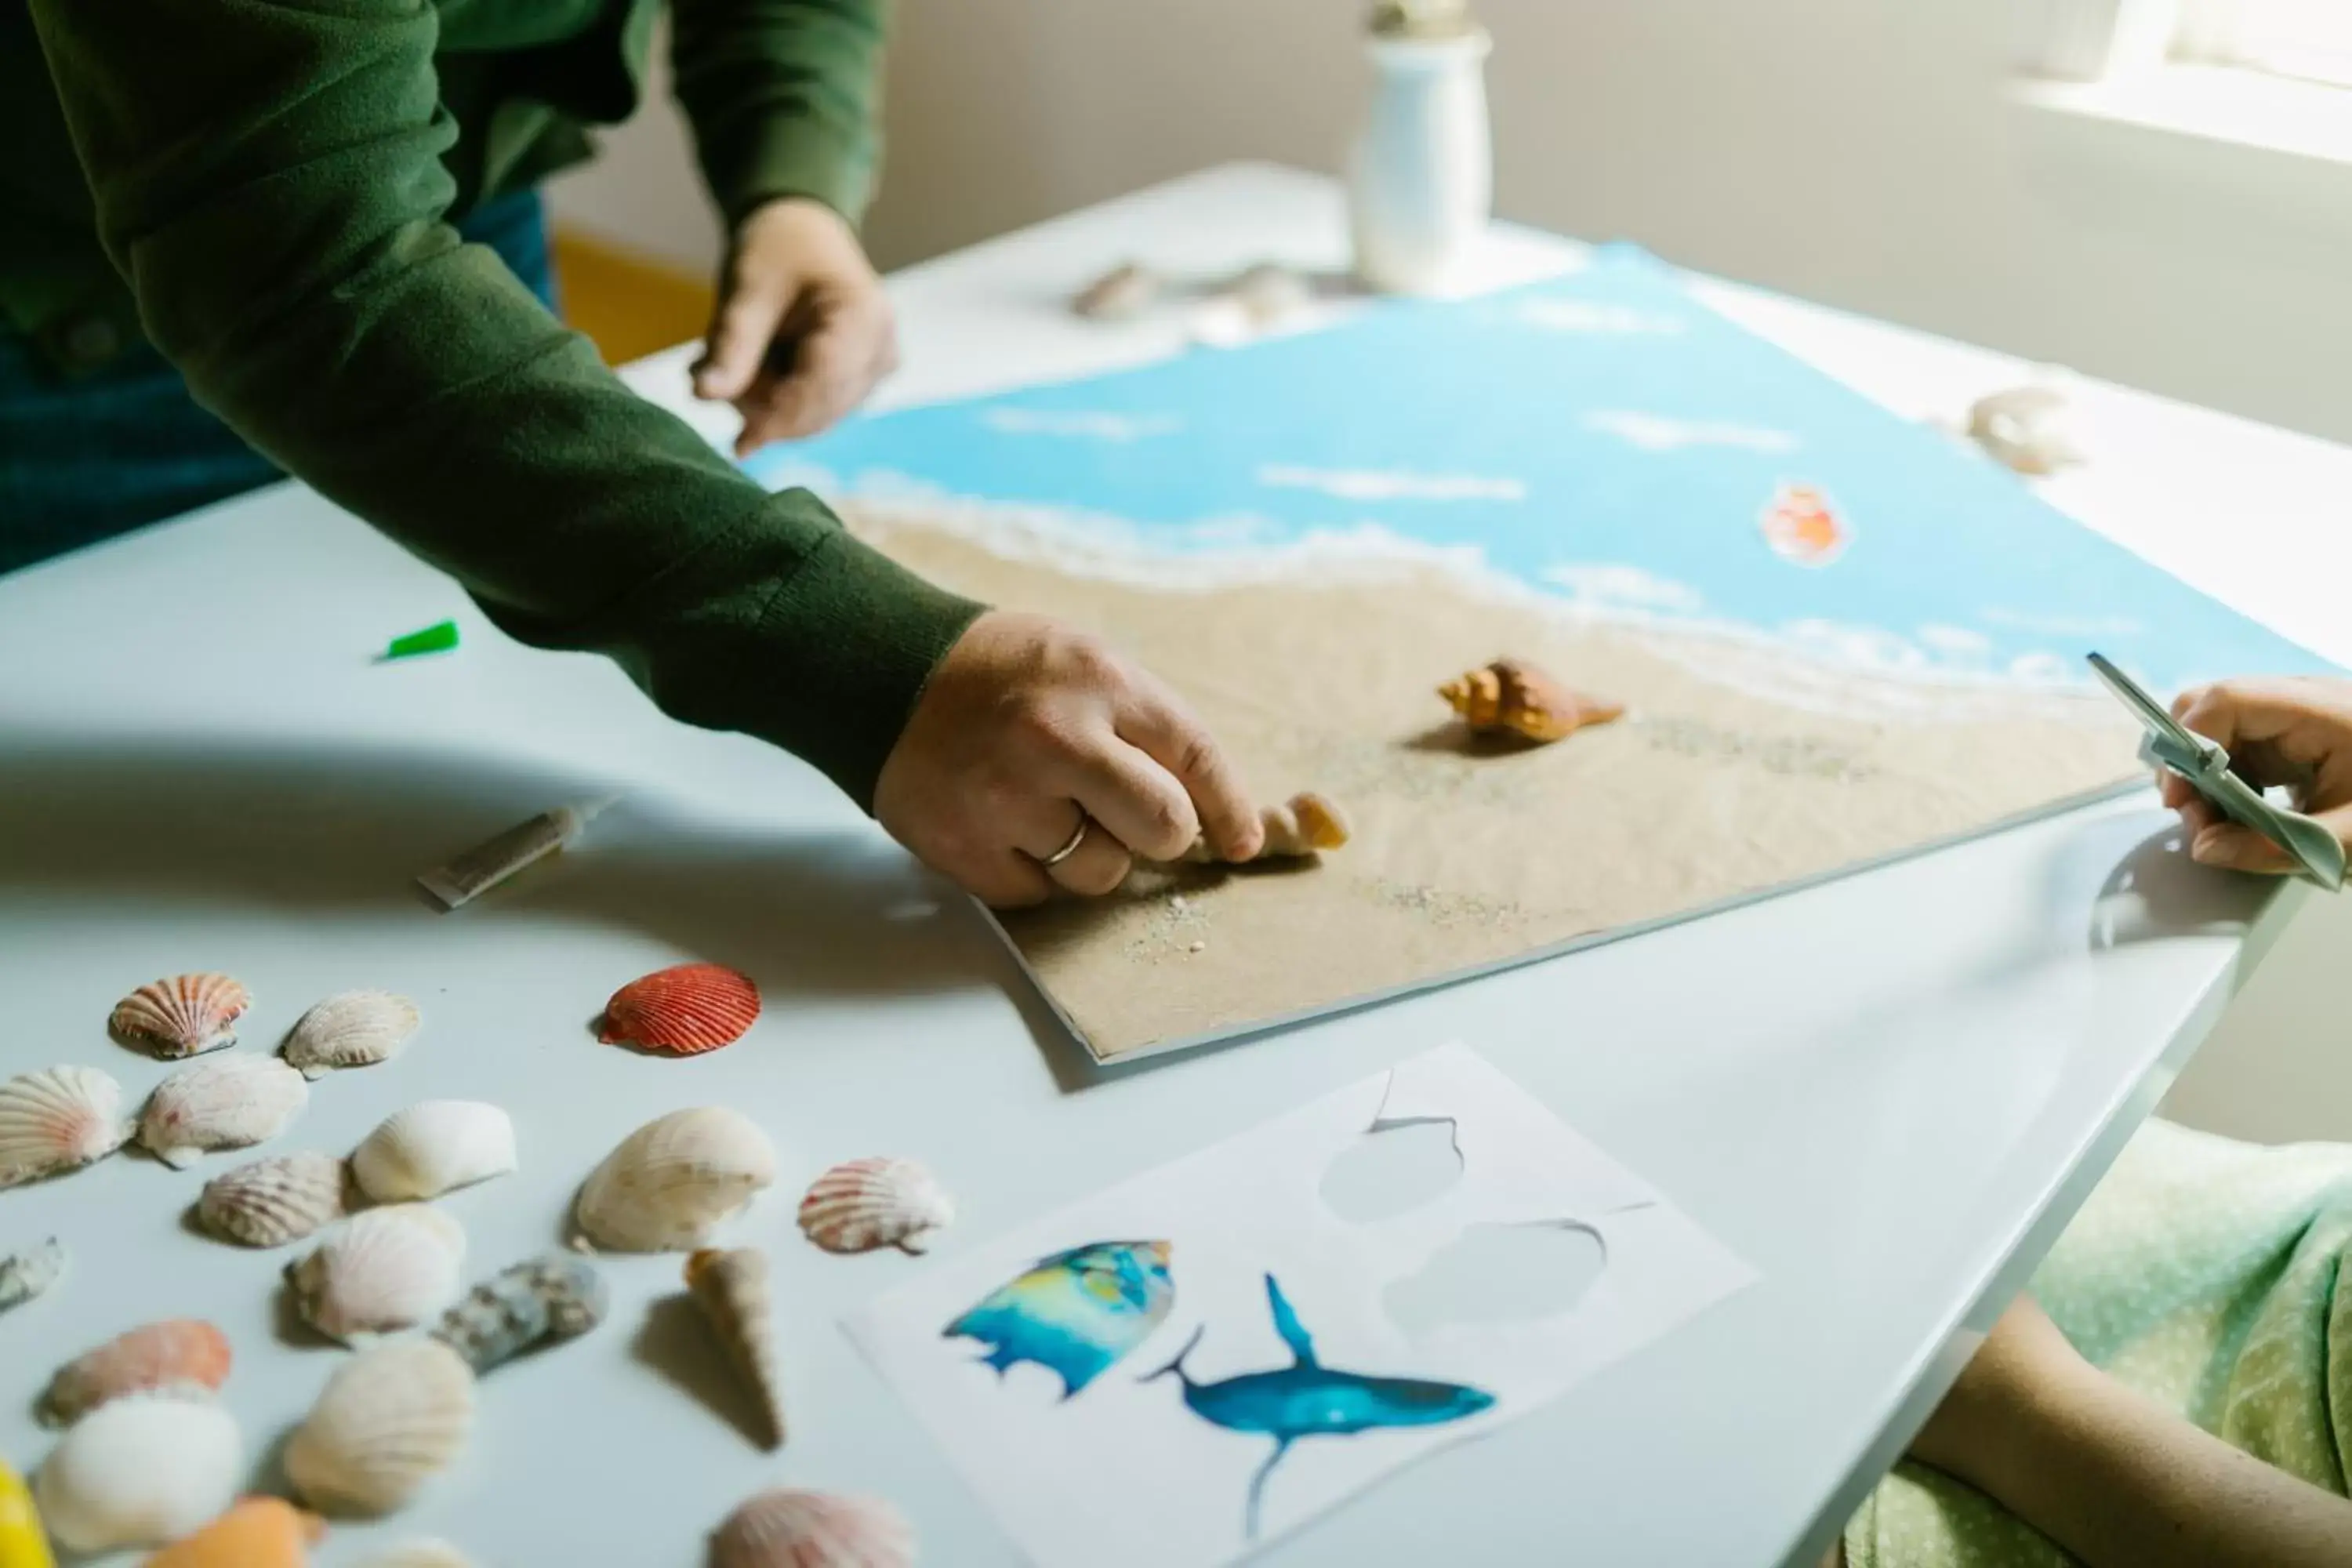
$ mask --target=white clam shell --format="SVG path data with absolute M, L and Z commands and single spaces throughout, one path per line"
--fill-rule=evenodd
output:
M 320 1247 L 289 1268 L 288 1276 L 304 1320 L 325 1336 L 357 1346 L 415 1326 L 455 1302 L 462 1288 L 466 1241 L 462 1226 L 453 1217 L 424 1205 L 401 1205 L 362 1211 Z
M 398 1113 L 377 1127 L 352 1154 L 352 1174 L 366 1195 L 378 1202 L 424 1200 L 516 1170 L 519 1164 L 515 1131 L 509 1115 L 495 1105 L 476 1101 L 428 1100 Z
M 387 1513 L 405 1504 L 425 1484 L 456 1461 L 469 1436 L 474 1412 L 474 1376 L 457 1353 L 435 1339 L 416 1339 L 384 1344 L 361 1353 L 338 1370 L 286 1448 L 283 1468 L 304 1501 L 324 1512 L 369 1515 Z
M 206 1183 L 197 1206 L 198 1218 L 207 1230 L 221 1238 L 257 1247 L 273 1247 L 307 1237 L 345 1213 L 345 1173 L 342 1161 L 324 1153 L 306 1152 L 252 1161 Z
M 474 1568 L 473 1561 L 453 1544 L 436 1539 L 421 1539 L 398 1544 L 383 1554 L 367 1559 L 361 1568 Z
M 879 1499 L 778 1488 L 753 1495 L 730 1514 L 711 1539 L 710 1568 L 908 1568 L 915 1561 L 916 1537 L 910 1525 L 894 1506 Z
M 590 1176 L 580 1193 L 576 1214 L 582 1232 L 595 1247 L 626 1252 L 688 1250 L 705 1246 L 718 1226 L 775 1180 L 775 1153 L 765 1134 L 745 1116 L 722 1107 L 676 1111 L 641 1128 L 625 1139 Z
M 131 1128 L 122 1110 L 122 1091 L 117 1080 L 100 1069 L 78 1066 L 62 1066 L 21 1075 L 0 1084 L 0 1188 L 11 1187 L 83 1166 L 116 1151 L 127 1139 Z
M 262 1142 L 282 1131 L 307 1104 L 309 1087 L 302 1075 L 278 1058 L 232 1051 L 204 1058 L 173 1074 L 156 1089 L 142 1112 L 139 1132 L 141 1142 L 167 1164 L 184 1169 L 205 1152 L 245 1147 Z
M 399 1053 L 421 1025 L 421 1016 L 415 1004 L 405 997 L 383 991 L 365 990 L 338 994 L 312 1006 L 298 1022 L 282 1046 L 283 1059 L 313 1080 L 332 1070 L 378 1064 Z
M 847 1162 L 826 1172 L 810 1187 L 798 1211 L 799 1224 L 810 1239 L 829 1251 L 852 1253 L 895 1246 L 913 1254 L 925 1250 L 931 1237 L 952 1224 L 955 1215 L 954 1202 L 929 1169 L 914 1161 L 896 1158 L 867 1158 Z
M 78 1552 L 93 1553 L 131 1547 L 154 1547 L 193 1532 L 229 1507 L 246 1472 L 244 1446 L 236 1423 L 220 1405 L 171 1394 L 142 1395 L 114 1399 L 75 1424 L 44 1462 L 35 1482 L 36 1501 L 44 1521 L 59 1544 Z

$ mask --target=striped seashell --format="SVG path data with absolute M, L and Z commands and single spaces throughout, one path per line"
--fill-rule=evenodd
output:
M 757 987 L 748 976 L 715 963 L 688 963 L 656 971 L 619 989 L 607 1004 L 598 1038 L 604 1043 L 625 1043 L 659 1054 L 691 1056 L 719 1048 L 740 1039 L 759 1017 L 761 1003 Z
M 386 1343 L 363 1352 L 341 1366 L 286 1447 L 285 1474 L 304 1500 L 328 1513 L 379 1515 L 396 1510 L 457 1458 L 468 1440 L 474 1414 L 474 1376 L 462 1359 L 445 1343 L 428 1337 Z
M 445 1314 L 432 1335 L 457 1351 L 478 1376 L 538 1346 L 580 1336 L 600 1324 L 609 1307 L 609 1293 L 601 1274 L 583 1259 L 559 1252 L 513 1266 L 481 1284 Z
M 1582 728 L 1610 722 L 1624 715 L 1624 705 L 1569 689 L 1544 671 L 1521 660 L 1502 658 L 1446 682 L 1437 690 L 1474 733 L 1510 735 L 1538 745 L 1561 740 Z
M 401 1050 L 420 1026 L 421 1016 L 413 1001 L 384 991 L 364 990 L 338 994 L 312 1006 L 298 1022 L 280 1048 L 284 1060 L 314 1081 L 332 1070 L 373 1065 L 387 1060 Z
M 252 1161 L 206 1183 L 197 1206 L 198 1218 L 208 1231 L 224 1239 L 259 1248 L 274 1247 L 305 1238 L 345 1214 L 345 1172 L 342 1161 L 323 1153 L 306 1152 Z
M 242 1500 L 209 1525 L 148 1559 L 143 1568 L 306 1568 L 310 1549 L 325 1533 L 324 1521 L 279 1499 L 257 1496 Z
M 915 1560 L 916 1539 L 912 1528 L 896 1508 L 883 1500 L 780 1488 L 755 1494 L 729 1516 L 712 1539 L 710 1568 L 909 1568 Z
M 122 1089 L 113 1078 L 100 1069 L 79 1066 L 64 1066 L 19 1075 L 0 1084 L 0 1190 L 82 1167 L 114 1152 L 129 1138 L 132 1124 L 122 1111 Z
M 376 1128 L 353 1153 L 351 1168 L 361 1190 L 376 1202 L 428 1200 L 462 1187 L 517 1170 L 519 1163 L 513 1122 L 501 1108 L 478 1101 L 427 1100 L 395 1114 Z
M 575 1214 L 585 1239 L 599 1247 L 625 1252 L 688 1251 L 707 1245 L 719 1224 L 741 1209 L 774 1179 L 775 1153 L 762 1131 L 740 1113 L 721 1107 L 676 1111 L 635 1131 L 583 1183 Z
M 308 1103 L 308 1084 L 301 1075 L 278 1058 L 233 1052 L 179 1069 L 157 1088 L 142 1113 L 140 1142 L 167 1164 L 182 1169 L 193 1163 L 203 1152 L 249 1146 L 277 1136 Z
M 446 1308 L 459 1293 L 466 1243 L 463 1228 L 455 1218 L 424 1205 L 401 1205 L 360 1212 L 341 1232 L 287 1270 L 302 1319 L 325 1336 L 358 1347 L 383 1335 L 412 1328 Z
M 929 1170 L 915 1161 L 872 1156 L 838 1164 L 818 1178 L 803 1197 L 798 1212 L 799 1226 L 814 1243 L 834 1253 L 856 1253 L 893 1245 L 910 1254 L 925 1251 L 932 1236 L 954 1223 L 954 1202 Z
M 159 979 L 132 992 L 115 1005 L 109 1021 L 110 1031 L 127 1043 L 146 1044 L 162 1059 L 177 1059 L 235 1045 L 236 1025 L 250 1006 L 251 997 L 243 984 L 225 973 L 200 972 Z
M 229 1508 L 245 1472 L 245 1445 L 235 1419 L 221 1405 L 167 1394 L 148 1394 L 114 1400 L 75 1425 L 53 1449 L 36 1477 L 35 1496 L 42 1516 L 58 1542 L 72 1552 L 92 1554 L 135 1547 L 153 1547 L 190 1534 Z
M 128 1331 L 74 1360 L 56 1373 L 40 1401 L 38 1415 L 44 1426 L 64 1427 L 111 1401 L 130 1394 L 179 1389 L 216 1393 L 226 1383 L 233 1360 L 229 1342 L 216 1327 L 201 1320 L 184 1319 L 155 1322 Z
M 773 1343 L 772 1300 L 767 1256 L 758 1248 L 705 1249 L 692 1253 L 684 1268 L 685 1281 L 733 1364 L 751 1388 L 760 1413 L 759 1442 L 772 1451 L 785 1443 L 786 1427 Z
M 31 1301 L 52 1287 L 63 1273 L 68 1256 L 61 1242 L 53 1237 L 38 1245 L 11 1255 L 0 1256 L 0 1315 Z

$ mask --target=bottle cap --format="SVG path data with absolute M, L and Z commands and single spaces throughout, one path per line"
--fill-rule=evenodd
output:
M 1465 0 L 1379 0 L 1372 14 L 1371 31 L 1376 37 L 1423 40 L 1452 39 L 1471 36 L 1479 30 Z

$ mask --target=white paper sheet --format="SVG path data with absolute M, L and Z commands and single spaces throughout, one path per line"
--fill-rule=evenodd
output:
M 1449 1044 L 961 1254 L 854 1313 L 846 1327 L 1039 1568 L 1185 1568 L 1232 1562 L 1292 1531 L 1424 1453 L 1485 1433 L 1549 1401 L 1755 1279 L 1754 1270 L 1466 1047 Z M 1607 1258 L 1600 1277 L 1565 1314 L 1529 1321 L 1447 1325 L 1414 1337 L 1388 1318 L 1382 1292 L 1418 1273 L 1470 1226 L 1570 1224 L 1599 1237 Z M 1428 1203 L 1372 1224 L 1352 1225 L 1333 1215 L 1319 1193 L 1327 1169 L 1375 1124 L 1450 1119 L 1464 1164 L 1460 1179 Z M 1045 1260 L 1097 1243 L 1123 1243 L 1046 1271 L 1018 1296 L 1019 1311 L 966 1319 Z M 1268 1296 L 1273 1275 L 1313 1353 L 1303 1362 L 1279 1330 Z M 1079 1323 L 1086 1345 L 1055 1333 L 1055 1323 Z M 1268 1470 L 1279 1429 L 1297 1434 Z M 1247 1502 L 1264 1471 L 1254 1531 Z M 1066 1399 L 1059 1363 L 1079 1385 Z M 1185 1386 L 1167 1367 L 1181 1353 Z

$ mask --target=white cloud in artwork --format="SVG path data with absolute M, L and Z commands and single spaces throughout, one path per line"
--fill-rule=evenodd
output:
M 1482 500 L 1515 502 L 1526 500 L 1527 484 L 1515 479 L 1449 474 L 1425 474 L 1402 470 L 1344 470 L 1268 464 L 1256 470 L 1257 482 L 1269 488 L 1307 489 L 1351 501 L 1411 500 Z
M 1692 616 L 1704 610 L 1705 599 L 1695 588 L 1635 566 L 1619 563 L 1562 563 L 1546 568 L 1542 574 L 1547 581 L 1567 589 L 1576 604 L 1592 608 L 1630 609 Z
M 1724 423 L 1691 422 L 1643 412 L 1621 410 L 1600 410 L 1585 414 L 1582 423 L 1587 429 L 1616 437 L 1639 449 L 1654 453 L 1670 453 L 1688 447 L 1719 447 L 1738 448 L 1771 456 L 1795 451 L 1800 444 L 1795 435 L 1783 431 Z
M 1982 619 L 1990 624 L 2032 634 L 2064 638 L 2126 637 L 2137 635 L 2147 630 L 2141 622 L 2128 616 L 2075 616 L 2020 612 L 1992 606 L 1980 612 Z
M 1990 640 L 1979 632 L 1964 627 L 1932 624 L 1920 626 L 1916 633 L 1917 640 L 1932 651 L 1948 658 L 1962 659 L 1982 658 L 1990 655 L 1992 646 Z
M 1549 331 L 1578 334 L 1625 335 L 1675 335 L 1686 331 L 1686 323 L 1679 317 L 1610 302 L 1554 296 L 1538 296 L 1520 302 L 1515 314 L 1519 321 Z
M 1174 415 L 1136 416 L 1102 412 L 1024 409 L 1013 406 L 993 406 L 982 410 L 980 420 L 988 428 L 1002 434 L 1076 438 L 1122 444 L 1174 433 L 1182 428 L 1183 421 Z

